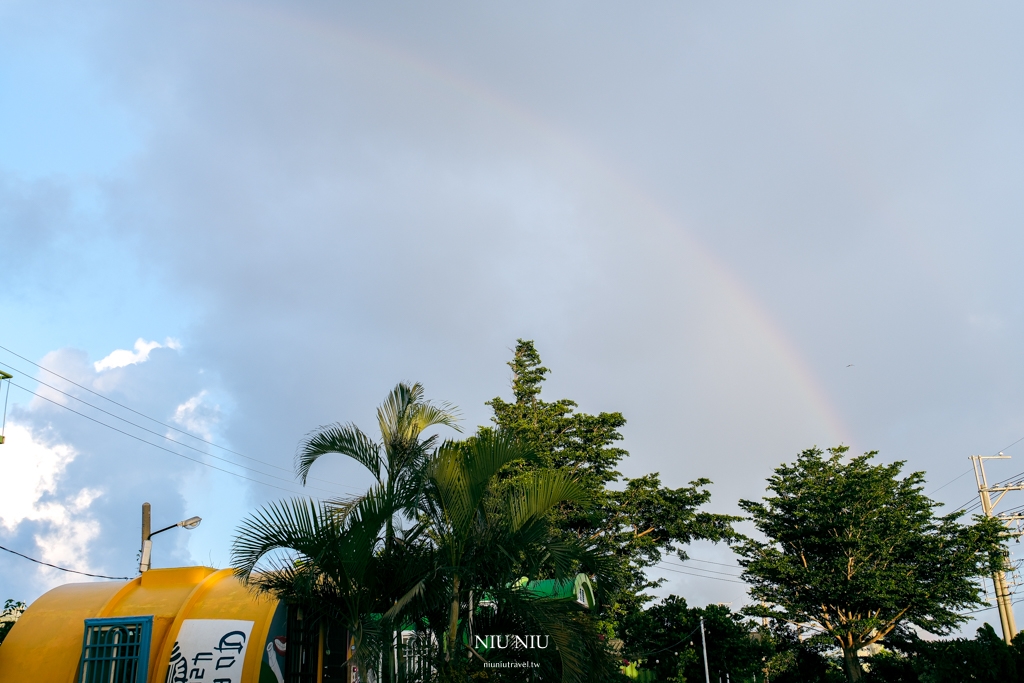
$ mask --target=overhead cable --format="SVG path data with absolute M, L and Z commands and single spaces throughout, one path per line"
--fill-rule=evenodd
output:
M 264 473 L 229 460 L 209 453 L 201 449 L 145 427 L 88 402 L 81 398 L 57 388 L 47 383 L 37 379 L 32 379 L 37 383 L 112 417 L 158 437 L 218 460 L 249 469 L 260 474 Z M 219 449 L 278 470 L 291 473 L 291 470 L 232 450 L 147 416 L 124 405 L 86 388 L 51 371 L 47 370 L 58 377 L 87 391 L 154 422 Z M 354 489 L 353 487 L 316 477 L 309 478 L 337 486 Z M 17 368 L 9 364 L 0 362 L 3 366 L 22 372 Z M 27 391 L 24 387 L 18 387 Z M 276 476 L 267 474 L 266 476 Z
M 933 495 L 939 491 L 962 478 L 968 474 L 970 474 L 972 470 L 966 470 L 961 474 L 936 489 L 927 495 Z
M 738 581 L 714 576 L 710 576 L 702 574 L 697 574 L 685 571 L 674 569 L 664 566 L 660 566 L 660 569 L 671 572 L 676 573 L 703 578 L 744 585 L 750 585 L 743 581 Z
M 692 569 L 698 571 L 723 575 L 737 578 L 742 575 L 714 570 L 706 569 L 699 567 L 694 567 L 690 565 L 675 563 L 662 559 L 661 564 L 667 564 L 678 567 L 682 567 Z
M 251 472 L 291 483 L 291 480 L 272 474 L 263 472 L 254 468 L 207 452 L 201 449 L 171 438 L 158 432 L 149 429 L 89 403 L 79 398 L 55 388 L 43 382 L 38 382 L 41 384 L 68 397 L 81 402 L 88 406 L 108 415 L 124 422 L 143 431 L 212 458 L 247 470 Z M 19 385 L 13 385 L 36 396 L 64 408 L 68 407 L 39 394 Z M 355 488 L 333 482 L 325 482 L 347 488 Z M 330 493 L 327 489 L 322 489 L 310 486 L 309 488 L 324 491 Z M 278 467 L 267 463 L 262 463 L 286 471 L 290 471 L 283 468 Z M 98 423 L 110 427 L 106 423 L 96 420 Z M 76 411 L 71 411 L 81 415 L 85 415 Z
M 38 560 L 29 556 L 2 546 L 0 546 L 0 550 L 2 550 L 33 562 L 45 566 L 67 572 L 97 578 L 116 580 L 131 580 L 133 577 L 116 577 L 94 574 L 66 568 Z
M 300 493 L 292 489 L 289 489 L 245 476 L 186 455 L 152 442 L 103 422 L 23 387 L 12 383 L 16 387 L 28 393 L 87 419 L 138 441 L 182 458 L 224 473 L 246 480 L 293 494 Z M 258 473 L 264 476 L 269 477 L 290 483 L 288 480 L 264 473 Z

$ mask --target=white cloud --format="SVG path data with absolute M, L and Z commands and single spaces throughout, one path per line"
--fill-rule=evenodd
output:
M 92 502 L 101 495 L 100 491 L 93 489 L 82 489 L 74 498 L 61 505 L 50 504 L 50 516 L 52 523 L 46 533 L 35 535 L 34 539 L 41 550 L 41 559 L 52 564 L 74 568 L 80 571 L 89 571 L 88 554 L 90 544 L 100 535 L 101 527 L 97 521 L 88 516 L 88 509 Z M 71 577 L 53 570 L 44 569 L 43 573 L 68 581 Z
M 83 488 L 62 500 L 42 500 L 56 493 L 58 480 L 77 455 L 76 449 L 66 444 L 48 444 L 36 438 L 30 430 L 16 423 L 8 422 L 4 448 L 5 462 L 5 495 L 0 497 L 0 527 L 12 534 L 24 522 L 44 522 L 47 530 L 34 536 L 41 551 L 41 560 L 80 569 L 88 566 L 88 545 L 100 532 L 100 524 L 90 516 L 89 509 L 93 501 L 102 494 L 98 489 Z M 47 574 L 52 571 L 39 569 Z
M 177 406 L 172 420 L 189 431 L 200 435 L 208 441 L 213 439 L 211 428 L 220 418 L 220 410 L 218 406 L 211 406 L 203 402 L 208 392 L 204 390 Z
M 101 360 L 94 363 L 94 367 L 97 372 L 101 372 L 105 370 L 124 367 L 130 365 L 146 362 L 151 351 L 157 348 L 168 348 L 179 351 L 182 347 L 178 340 L 168 337 L 163 344 L 155 341 L 148 342 L 139 337 L 134 344 L 134 351 L 123 349 L 115 350 Z

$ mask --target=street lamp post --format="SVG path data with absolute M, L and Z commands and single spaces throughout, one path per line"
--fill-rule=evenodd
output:
M 175 528 L 183 528 L 189 530 L 196 528 L 201 523 L 202 519 L 198 516 L 194 516 L 158 530 L 154 532 L 150 532 L 151 526 L 151 506 L 148 502 L 143 504 L 142 509 L 142 544 L 139 569 L 140 573 L 150 570 L 151 565 L 152 537 L 165 531 Z

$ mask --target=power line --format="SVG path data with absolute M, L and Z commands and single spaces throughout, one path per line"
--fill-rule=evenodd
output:
M 66 572 L 97 578 L 116 580 L 131 580 L 133 577 L 115 577 L 95 574 L 83 572 L 62 567 L 35 559 L 31 557 L 5 547 L 0 546 L 0 550 L 5 551 L 33 562 L 39 564 Z
M 1006 450 L 1007 450 L 1014 445 L 1022 441 L 1024 441 L 1024 437 L 1021 437 L 1007 446 L 1006 446 L 999 450 L 1000 453 Z
M 968 615 L 975 614 L 995 609 L 999 606 L 997 605 L 990 605 L 990 606 L 976 610 L 960 613 L 960 614 L 965 616 Z M 1024 602 L 1024 598 L 1022 598 L 1012 602 L 1011 604 L 1017 604 L 1021 602 Z
M 216 466 L 177 452 L 173 450 L 151 442 L 140 437 L 107 424 L 97 419 L 87 415 L 23 387 L 14 383 L 13 386 L 87 419 L 138 441 L 182 458 L 224 473 L 246 480 L 293 494 L 297 493 L 296 491 L 248 477 Z M 283 481 L 289 481 L 276 476 L 257 472 L 263 476 L 271 477 Z
M 971 499 L 966 502 L 955 508 L 953 512 L 956 512 L 962 510 L 965 512 L 970 512 L 980 506 L 981 504 L 976 497 L 972 497 Z
M 143 431 L 202 454 L 214 459 L 239 467 L 243 468 L 251 472 L 291 483 L 291 480 L 272 474 L 264 472 L 248 466 L 217 456 L 185 443 L 181 442 L 125 419 L 60 390 L 45 383 L 39 382 L 41 384 L 68 397 L 81 402 L 88 406 L 122 421 Z M 63 408 L 68 408 L 61 403 L 49 399 L 37 392 L 33 392 L 27 388 L 14 384 L 18 388 L 23 390 Z M 309 488 L 326 492 L 331 493 L 329 490 L 311 486 Z M 347 488 L 354 488 L 332 482 L 325 482 Z M 100 424 L 110 427 L 106 423 L 96 420 Z M 282 468 L 271 465 L 269 466 L 288 471 Z M 84 415 L 76 411 L 72 411 L 80 415 Z
M 227 459 L 211 454 L 206 451 L 145 427 L 95 405 L 38 379 L 32 379 L 37 383 L 112 417 L 158 437 L 218 460 L 242 467 L 247 467 Z M 143 414 L 84 387 L 38 365 L 36 366 L 85 390 L 156 423 L 219 449 L 272 468 L 291 473 L 289 469 L 249 456 L 216 444 Z M 309 477 L 313 480 L 355 490 L 359 490 L 350 486 L 316 477 Z M 0 362 L 4 366 L 20 372 L 24 371 L 9 364 Z M 266 476 L 276 476 L 261 472 L 253 468 L 245 468 Z M 18 387 L 27 391 L 24 387 Z
M 723 581 L 728 584 L 738 584 L 741 586 L 749 586 L 749 584 L 744 581 L 733 581 L 730 579 L 721 579 L 718 577 L 709 577 L 709 575 L 700 573 L 694 573 L 680 569 L 673 569 L 666 566 L 658 567 L 666 571 L 671 571 L 675 573 L 683 573 L 691 577 L 697 577 L 701 579 L 710 579 L 714 581 Z
M 187 431 L 161 421 L 114 400 L 57 373 L 5 347 L 0 346 L 1 349 L 38 368 L 67 382 L 83 390 L 129 411 L 163 426 L 218 448 L 240 456 L 248 458 L 249 457 L 241 454 L 202 438 L 194 435 Z M 5 367 L 14 367 L 4 363 Z
M 998 482 L 993 486 L 1000 486 L 1012 481 L 1016 481 L 1023 477 L 1024 477 L 1024 471 L 1018 474 Z M 998 453 L 1000 455 L 1006 450 L 1020 442 L 1024 440 L 1024 436 L 1015 441 L 999 450 Z
M 661 564 L 670 564 L 674 566 L 686 568 L 709 573 L 720 574 L 726 576 L 736 577 L 737 578 L 741 576 L 741 575 L 721 571 L 704 569 L 699 567 L 693 567 L 689 565 L 675 563 L 662 559 Z
M 731 564 L 727 563 L 722 563 L 704 560 L 699 559 L 690 557 L 687 557 L 686 561 L 690 561 L 695 562 L 720 566 L 734 568 L 739 568 L 739 566 L 734 563 Z
M 928 495 L 933 495 L 939 491 L 962 478 L 971 472 L 971 470 L 967 470 L 953 479 L 934 490 Z
M 699 630 L 700 626 L 698 625 L 694 630 L 677 642 L 675 643 L 657 650 L 632 656 L 634 660 L 642 659 L 654 654 L 657 654 L 677 647 L 685 642 Z

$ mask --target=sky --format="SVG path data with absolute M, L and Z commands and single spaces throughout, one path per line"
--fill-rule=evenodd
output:
M 533 339 L 551 372 L 544 397 L 573 399 L 586 412 L 622 411 L 626 477 L 657 471 L 671 487 L 708 476 L 712 511 L 736 513 L 738 500 L 760 498 L 772 469 L 808 447 L 846 445 L 927 473 L 928 492 L 952 509 L 977 497 L 968 455 L 1005 453 L 1013 459 L 986 463 L 994 480 L 1024 469 L 1024 361 L 1021 357 L 1024 146 L 1024 49 L 1016 34 L 1024 9 L 1013 3 L 616 3 L 586 2 L 460 3 L 206 2 L 92 3 L 0 0 L 0 363 L 16 376 L 7 407 L 0 545 L 47 562 L 105 576 L 132 576 L 137 568 L 140 504 L 152 502 L 155 527 L 199 514 L 199 529 L 170 531 L 155 539 L 154 566 L 227 565 L 234 528 L 263 503 L 294 495 L 340 496 L 369 484 L 355 463 L 324 461 L 304 491 L 290 474 L 295 445 L 317 425 L 350 420 L 372 431 L 374 408 L 398 381 L 422 381 L 430 398 L 459 405 L 466 430 L 490 422 L 487 399 L 510 396 L 508 362 L 517 339 Z M 686 566 L 663 565 L 660 595 L 681 594 L 692 604 L 745 603 L 741 586 L 729 548 L 697 543 Z M 60 582 L 85 580 L 0 552 L 0 595 L 29 601 Z

